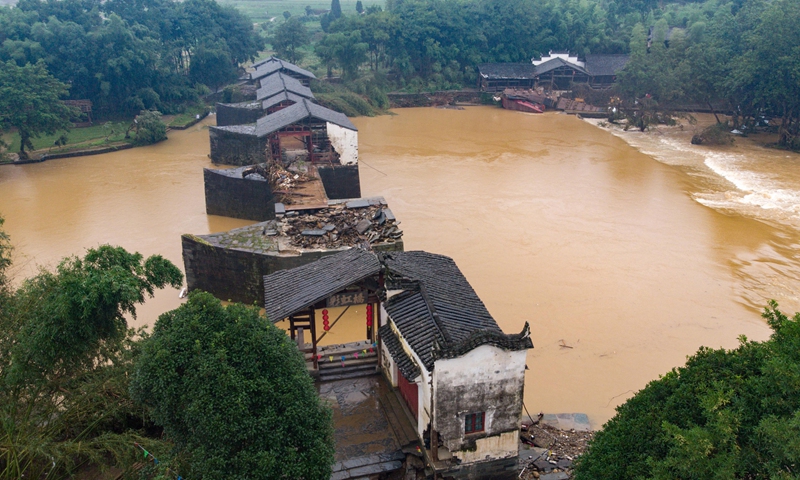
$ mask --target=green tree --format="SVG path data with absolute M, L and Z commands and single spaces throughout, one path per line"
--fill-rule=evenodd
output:
M 358 14 L 360 14 L 364 13 L 364 9 L 363 4 L 361 0 L 358 0 L 356 3 L 356 10 Z
M 780 311 L 773 300 L 763 315 L 774 332 L 767 342 L 750 342 L 743 338 L 739 347 L 733 350 L 701 348 L 686 364 L 653 381 L 617 409 L 617 414 L 597 433 L 588 450 L 576 463 L 575 480 L 633 478 L 673 479 L 797 478 L 797 463 L 800 458 L 797 433 L 800 429 L 800 319 L 800 312 L 789 318 Z
M 340 3 L 340 0 L 332 0 L 331 3 L 330 15 L 332 19 L 332 20 L 336 20 L 342 17 L 342 11 Z
M 276 28 L 275 34 L 271 41 L 272 45 L 274 49 L 280 57 L 285 59 L 292 63 L 296 63 L 301 60 L 303 55 L 299 48 L 309 43 L 310 37 L 307 29 L 300 19 L 296 18 L 290 18 L 285 22 Z
M 68 130 L 71 126 L 70 117 L 76 115 L 76 111 L 62 103 L 61 98 L 67 94 L 68 86 L 60 82 L 49 74 L 43 61 L 19 67 L 14 62 L 8 61 L 0 69 L 0 131 L 13 127 L 17 129 L 20 139 L 20 157 L 28 157 L 24 148 L 33 149 L 32 139 L 44 134 L 53 134 L 60 130 Z
M 70 257 L 61 262 L 55 272 L 42 271 L 0 302 L 0 422 L 0 478 L 68 478 L 88 463 L 131 467 L 138 458 L 133 458 L 132 442 L 154 443 L 141 435 L 145 421 L 129 399 L 128 383 L 137 351 L 136 333 L 127 328 L 126 315 L 135 316 L 135 307 L 157 288 L 181 286 L 182 274 L 172 263 L 156 255 L 145 260 L 138 253 L 132 254 L 119 247 L 102 246 L 88 251 L 83 258 Z
M 227 48 L 219 44 L 204 45 L 198 47 L 191 59 L 190 72 L 190 76 L 194 82 L 204 84 L 217 92 L 221 86 L 237 79 L 238 71 L 231 58 Z
M 161 119 L 161 112 L 150 110 L 144 110 L 134 119 L 134 132 L 135 130 L 134 143 L 137 145 L 150 145 L 166 139 L 166 126 Z
M 155 421 L 190 459 L 191 470 L 187 473 L 208 478 L 246 478 L 263 479 L 286 478 L 325 479 L 330 477 L 333 460 L 333 448 L 331 411 L 320 403 L 302 356 L 286 334 L 262 317 L 257 309 L 237 304 L 223 307 L 218 299 L 205 292 L 192 292 L 184 305 L 160 317 L 150 338 L 146 341 L 132 381 L 132 396 L 148 407 Z
M 361 32 L 357 29 L 356 31 L 332 33 L 325 36 L 317 45 L 317 53 L 324 62 L 332 61 L 342 69 L 343 75 L 347 79 L 353 79 L 357 76 L 359 66 L 368 60 L 367 54 L 369 49 L 369 45 L 361 40 Z
M 9 288 L 7 274 L 6 272 L 11 263 L 11 259 L 10 256 L 12 249 L 8 235 L 4 231 L 3 226 L 5 219 L 0 215 L 0 306 L 3 306 L 3 301 L 7 296 Z M 4 311 L 4 309 L 0 307 L 0 312 Z

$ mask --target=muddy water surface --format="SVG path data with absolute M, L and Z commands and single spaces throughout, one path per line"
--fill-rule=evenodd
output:
M 662 373 L 681 363 L 701 345 L 734 347 L 740 334 L 763 340 L 770 333 L 758 314 L 768 298 L 778 298 L 788 311 L 800 309 L 797 299 L 797 229 L 773 226 L 732 210 L 722 212 L 700 204 L 695 196 L 706 184 L 691 170 L 658 162 L 609 133 L 565 114 L 529 115 L 486 107 L 463 110 L 401 109 L 397 116 L 355 120 L 360 129 L 362 186 L 365 194 L 383 194 L 405 227 L 407 249 L 423 249 L 453 256 L 505 332 L 520 331 L 526 320 L 531 324 L 535 348 L 529 355 L 525 400 L 530 412 L 583 411 L 597 427 L 613 414 L 613 408 Z M 653 150 L 673 158 L 681 153 L 654 146 Z
M 54 160 L 22 166 L 0 166 L 0 214 L 6 218 L 5 226 L 15 248 L 13 273 L 18 280 L 31 275 L 40 267 L 54 267 L 63 256 L 84 254 L 86 249 L 108 243 L 147 255 L 161 254 L 183 268 L 180 238 L 181 233 L 209 233 L 246 225 L 253 222 L 206 215 L 202 167 L 211 167 L 207 124 L 215 122 L 210 118 L 186 131 L 170 131 L 168 140 L 152 146 L 93 156 Z M 158 315 L 179 305 L 178 291 L 171 288 L 157 292 L 156 297 L 138 309 L 134 326 L 152 325 Z
M 384 195 L 403 226 L 406 247 L 444 254 L 454 258 L 505 332 L 517 332 L 530 321 L 535 348 L 529 355 L 525 402 L 530 412 L 587 412 L 596 428 L 613 415 L 613 408 L 658 375 L 681 363 L 701 345 L 733 347 L 740 333 L 757 340 L 767 338 L 769 331 L 757 312 L 769 298 L 778 298 L 786 311 L 800 310 L 796 286 L 798 231 L 790 223 L 768 222 L 748 212 L 701 203 L 704 194 L 725 196 L 725 192 L 708 190 L 708 177 L 684 165 L 667 165 L 665 160 L 684 155 L 668 145 L 638 146 L 661 161 L 641 152 L 613 134 L 566 115 L 528 115 L 483 106 L 464 110 L 406 109 L 393 116 L 354 119 L 360 134 L 362 192 L 366 195 Z M 208 133 L 201 124 L 186 132 L 171 132 L 169 141 L 155 146 L 91 157 L 50 161 L 38 165 L 0 167 L 0 209 L 17 250 L 15 271 L 19 279 L 33 272 L 37 265 L 52 265 L 60 258 L 102 243 L 114 243 L 146 254 L 161 253 L 181 266 L 180 233 L 201 234 L 241 226 L 249 222 L 205 215 L 201 167 L 208 166 Z M 344 341 L 361 336 L 364 313 L 352 307 L 324 343 Z M 159 313 L 179 305 L 176 291 L 168 289 L 140 309 L 136 325 L 152 324 Z M 744 194 L 729 186 L 731 198 Z

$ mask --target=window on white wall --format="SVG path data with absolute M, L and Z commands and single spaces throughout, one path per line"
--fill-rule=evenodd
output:
M 485 412 L 476 413 L 465 415 L 465 433 L 468 434 L 473 433 L 480 432 L 484 431 L 485 425 Z

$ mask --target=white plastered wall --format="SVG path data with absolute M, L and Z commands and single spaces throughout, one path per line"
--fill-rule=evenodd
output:
M 343 165 L 354 165 L 358 163 L 358 132 L 353 130 L 348 129 L 332 123 L 327 122 L 327 132 L 329 140 L 334 149 L 340 156 L 340 163 Z
M 527 350 L 509 351 L 489 345 L 482 345 L 457 358 L 436 360 L 433 372 L 436 412 L 435 427 L 440 434 L 445 446 L 465 463 L 517 456 L 517 447 L 519 420 L 521 413 L 525 366 Z M 471 437 L 465 434 L 465 417 L 471 413 L 485 412 L 484 432 L 474 437 L 475 451 L 463 447 Z

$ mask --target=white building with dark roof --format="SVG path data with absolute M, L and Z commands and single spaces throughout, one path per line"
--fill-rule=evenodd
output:
M 568 90 L 575 84 L 586 84 L 595 89 L 609 88 L 616 80 L 616 74 L 624 68 L 629 59 L 629 55 L 613 54 L 590 54 L 583 60 L 566 52 L 551 52 L 548 55 L 532 59 L 530 63 L 492 63 L 479 65 L 479 86 L 481 90 L 491 92 L 500 92 L 507 88 L 518 89 L 530 89 L 541 87 L 552 90 Z
M 390 384 L 398 389 L 413 418 L 413 428 L 422 444 L 428 445 L 424 453 L 429 467 L 439 476 L 457 478 L 516 478 L 519 430 L 523 397 L 527 350 L 533 347 L 527 322 L 520 334 L 504 334 L 452 259 L 445 256 L 418 251 L 407 252 L 397 251 L 375 253 L 353 248 L 294 269 L 280 271 L 264 277 L 266 315 L 274 322 L 297 316 L 311 329 L 312 343 L 308 350 L 314 363 L 327 361 L 317 354 L 315 310 L 324 308 L 346 291 L 350 297 L 363 296 L 363 303 L 378 304 L 377 330 L 373 330 L 368 318 L 368 342 L 377 341 L 380 369 Z

